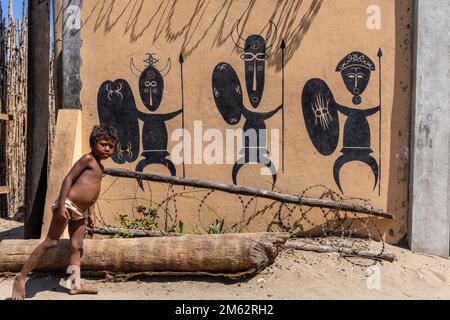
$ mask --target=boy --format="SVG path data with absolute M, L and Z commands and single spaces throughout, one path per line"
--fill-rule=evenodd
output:
M 86 228 L 85 222 L 87 218 L 89 227 L 93 227 L 95 223 L 94 205 L 100 193 L 103 170 L 101 161 L 109 158 L 113 155 L 117 140 L 117 132 L 108 124 L 94 127 L 90 137 L 91 152 L 85 155 L 77 161 L 63 181 L 59 197 L 52 206 L 53 216 L 47 237 L 39 246 L 35 248 L 22 270 L 15 278 L 13 286 L 12 300 L 25 300 L 25 282 L 28 275 L 37 265 L 44 254 L 48 249 L 56 247 L 59 240 L 68 223 L 71 249 L 69 270 L 75 271 L 75 288 L 70 289 L 69 294 L 98 294 L 97 290 L 84 286 L 80 281 L 80 263 L 83 240 Z

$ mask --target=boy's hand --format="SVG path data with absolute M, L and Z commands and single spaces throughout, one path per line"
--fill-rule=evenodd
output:
M 95 224 L 95 215 L 91 215 L 91 213 L 88 218 L 88 227 L 90 228 L 94 228 Z
M 70 215 L 68 211 L 65 207 L 66 206 L 63 206 L 58 209 L 58 218 L 63 221 L 65 221 L 69 219 L 70 219 Z

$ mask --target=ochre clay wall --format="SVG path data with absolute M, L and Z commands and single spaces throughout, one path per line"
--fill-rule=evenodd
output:
M 58 197 L 60 193 L 62 183 L 66 175 L 75 162 L 81 157 L 82 141 L 81 126 L 81 110 L 59 110 L 58 115 L 57 124 L 55 130 L 55 150 L 52 156 L 52 163 L 50 173 L 48 177 L 48 184 L 46 198 L 46 202 L 42 227 L 41 238 L 46 238 L 50 226 L 52 215 L 52 211 L 51 206 Z M 62 237 L 68 238 L 68 229 Z
M 377 227 L 388 242 L 398 242 L 406 233 L 409 122 L 410 118 L 410 44 L 412 1 L 370 0 L 328 0 L 282 1 L 260 0 L 226 1 L 174 0 L 132 1 L 90 0 L 84 2 L 81 10 L 82 28 L 81 66 L 83 152 L 89 152 L 88 138 L 92 127 L 101 121 L 114 123 L 122 134 L 121 155 L 104 163 L 108 167 L 134 170 L 140 167 L 146 172 L 171 175 L 169 160 L 174 161 L 178 141 L 171 141 L 171 135 L 183 125 L 182 114 L 173 114 L 171 119 L 163 119 L 161 115 L 180 110 L 184 101 L 184 128 L 192 135 L 191 152 L 192 163 L 185 163 L 185 177 L 232 184 L 233 161 L 228 164 L 208 164 L 195 159 L 195 152 L 210 152 L 211 141 L 204 141 L 202 151 L 195 150 L 194 134 L 198 137 L 200 124 L 204 133 L 209 129 L 216 129 L 225 136 L 226 129 L 260 128 L 264 122 L 268 130 L 268 147 L 271 159 L 279 158 L 275 190 L 298 195 L 312 186 L 323 185 L 345 198 L 368 198 L 371 205 L 394 215 L 395 222 L 376 219 Z M 101 196 L 96 208 L 100 223 L 118 225 L 118 214 L 135 215 L 137 204 L 160 209 L 160 229 L 174 222 L 175 217 L 185 223 L 185 232 L 191 232 L 195 225 L 206 226 L 218 217 L 224 217 L 226 226 L 237 224 L 245 231 L 266 230 L 276 216 L 279 204 L 260 215 L 253 214 L 270 202 L 253 200 L 243 213 L 241 201 L 238 197 L 217 192 L 211 195 L 200 205 L 207 191 L 178 188 L 168 189 L 166 185 L 144 184 L 145 191 L 140 190 L 137 181 L 105 177 Z M 271 190 L 273 176 L 259 174 L 263 164 L 250 164 L 242 167 L 237 174 L 237 184 Z M 360 96 L 348 90 L 340 72 L 342 68 L 349 86 L 356 84 L 349 73 L 357 77 Z M 284 84 L 284 118 L 281 110 L 261 121 L 255 113 L 269 112 L 282 105 Z M 307 215 L 312 223 L 323 222 L 323 212 L 317 210 Z M 296 210 L 290 217 L 287 212 L 282 214 L 286 227 L 301 216 Z M 270 141 L 272 129 L 279 129 L 278 151 Z M 172 201 L 157 207 L 161 202 L 173 193 L 184 193 Z M 319 197 L 324 189 L 312 188 L 305 196 Z M 239 35 L 251 45 L 243 57 L 245 42 L 238 43 Z M 175 164 L 176 176 L 183 176 L 183 165 Z M 341 191 L 334 176 L 336 170 L 340 179 Z M 235 40 L 231 36 L 233 26 L 237 26 Z M 285 132 L 283 149 L 282 142 L 283 117 Z M 234 160 L 241 148 L 235 145 Z M 304 89 L 310 79 L 322 79 L 309 82 L 302 101 Z M 312 110 L 323 114 L 316 119 Z M 307 125 L 318 147 L 313 144 Z M 284 55 L 284 80 L 283 75 L 282 51 Z M 169 216 L 165 219 L 164 209 L 168 210 Z M 249 39 L 252 34 L 263 37 Z M 170 70 L 165 68 L 170 58 Z M 222 150 L 226 159 L 225 142 Z M 171 154 L 165 157 L 164 148 Z M 180 63 L 180 52 L 185 62 Z M 281 49 L 283 38 L 286 48 Z M 380 170 L 380 180 L 375 178 Z

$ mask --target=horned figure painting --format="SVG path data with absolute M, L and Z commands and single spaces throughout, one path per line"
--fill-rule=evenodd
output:
M 318 79 L 310 79 L 304 87 L 302 95 L 302 106 L 304 119 L 309 136 L 314 146 L 322 155 L 329 156 L 336 150 L 339 141 L 339 125 L 338 112 L 347 117 L 344 125 L 342 155 L 334 162 L 333 177 L 339 189 L 343 194 L 340 178 L 340 172 L 344 165 L 350 162 L 359 161 L 369 166 L 374 174 L 375 180 L 374 190 L 380 183 L 381 149 L 381 129 L 380 133 L 380 164 L 370 155 L 374 152 L 371 148 L 371 130 L 367 118 L 377 113 L 380 113 L 380 129 L 381 127 L 381 61 L 382 53 L 381 48 L 378 53 L 380 74 L 380 105 L 375 107 L 365 109 L 353 108 L 341 105 L 336 102 L 332 92 L 324 80 Z M 337 65 L 336 72 L 340 72 L 346 88 L 353 96 L 353 104 L 359 106 L 362 102 L 361 95 L 366 91 L 372 72 L 376 70 L 375 63 L 362 52 L 351 52 Z
M 269 119 L 282 109 L 282 105 L 269 112 L 258 113 L 247 109 L 243 103 L 243 92 L 239 78 L 233 67 L 225 62 L 220 62 L 215 68 L 212 75 L 212 89 L 216 105 L 224 120 L 231 125 L 239 124 L 242 116 L 246 119 L 243 129 L 243 149 L 239 152 L 240 157 L 234 165 L 232 171 L 232 182 L 237 185 L 237 176 L 239 171 L 245 164 L 254 163 L 264 164 L 271 171 L 273 187 L 275 186 L 277 178 L 277 168 L 268 156 L 267 143 L 267 131 L 265 121 Z M 274 43 L 277 37 L 276 25 L 270 20 L 267 39 L 259 35 L 250 35 L 244 40 L 239 33 L 239 19 L 233 26 L 231 34 L 235 46 L 243 51 L 241 57 L 245 71 L 245 77 L 246 91 L 251 105 L 255 110 L 260 105 L 263 95 L 265 80 L 265 62 L 268 57 L 267 51 Z
M 130 64 L 133 72 L 138 71 L 139 83 L 139 92 L 142 103 L 151 113 L 142 112 L 137 109 L 132 89 L 126 80 L 105 81 L 101 86 L 98 93 L 98 112 L 100 123 L 108 123 L 118 130 L 118 144 L 115 153 L 112 158 L 115 163 L 122 164 L 127 162 L 132 163 L 138 159 L 140 144 L 139 125 L 138 120 L 143 121 L 142 138 L 142 145 L 143 149 L 141 155 L 144 159 L 140 160 L 135 168 L 136 172 L 142 172 L 148 166 L 152 164 L 158 164 L 166 166 L 172 176 L 176 176 L 176 168 L 172 161 L 166 158 L 170 155 L 167 150 L 168 142 L 168 134 L 165 122 L 170 120 L 182 113 L 183 109 L 165 114 L 152 113 L 158 110 L 162 101 L 164 90 L 164 78 L 170 70 L 171 62 L 169 58 L 165 68 L 161 71 L 156 67 L 159 61 L 154 54 L 148 54 L 144 61 L 147 66 L 143 71 L 138 70 L 132 58 Z M 142 182 L 138 181 L 142 191 L 144 188 Z

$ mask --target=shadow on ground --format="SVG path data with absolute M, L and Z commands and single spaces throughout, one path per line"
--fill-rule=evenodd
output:
M 163 276 L 157 276 L 139 275 L 131 277 L 116 277 L 113 279 L 108 279 L 104 277 L 96 276 L 87 276 L 83 275 L 81 279 L 97 286 L 101 283 L 111 283 L 134 282 L 153 283 L 156 285 L 171 283 L 179 283 L 191 281 L 197 283 L 220 284 L 228 286 L 229 285 L 234 285 L 239 283 L 243 284 L 248 282 L 254 277 L 248 276 L 237 280 L 224 278 L 219 278 L 211 276 L 207 277 L 203 276 L 177 276 L 173 275 Z M 64 279 L 65 281 L 67 275 L 61 274 L 35 274 L 26 281 L 26 299 L 33 299 L 39 294 L 43 294 L 50 292 L 55 293 L 68 294 L 68 290 L 60 284 Z M 11 300 L 11 298 L 7 298 L 6 300 Z
M 30 299 L 35 298 L 36 294 L 47 292 L 54 292 L 67 294 L 69 290 L 59 284 L 63 276 L 54 276 L 37 274 L 29 278 L 26 283 L 26 299 Z M 4 300 L 11 300 L 11 298 L 9 297 Z
M 34 276 L 27 281 L 26 286 L 26 299 L 34 298 L 38 293 L 49 291 L 49 292 L 68 293 L 68 289 L 59 285 L 61 278 L 60 276 L 51 276 L 47 275 L 45 276 Z
M 204 275 L 198 276 L 169 275 L 161 276 L 152 276 L 143 274 L 145 275 L 139 275 L 128 277 L 125 275 L 121 280 L 121 276 L 108 282 L 134 281 L 137 281 L 149 283 L 154 283 L 179 282 L 186 282 L 191 281 L 195 282 L 212 283 L 220 284 L 225 285 L 234 285 L 240 283 L 246 283 L 253 279 L 256 276 L 245 276 L 241 278 L 237 279 L 231 279 L 223 277 L 205 276 Z M 94 280 L 99 280 L 98 278 L 92 277 L 84 277 L 82 278 Z

